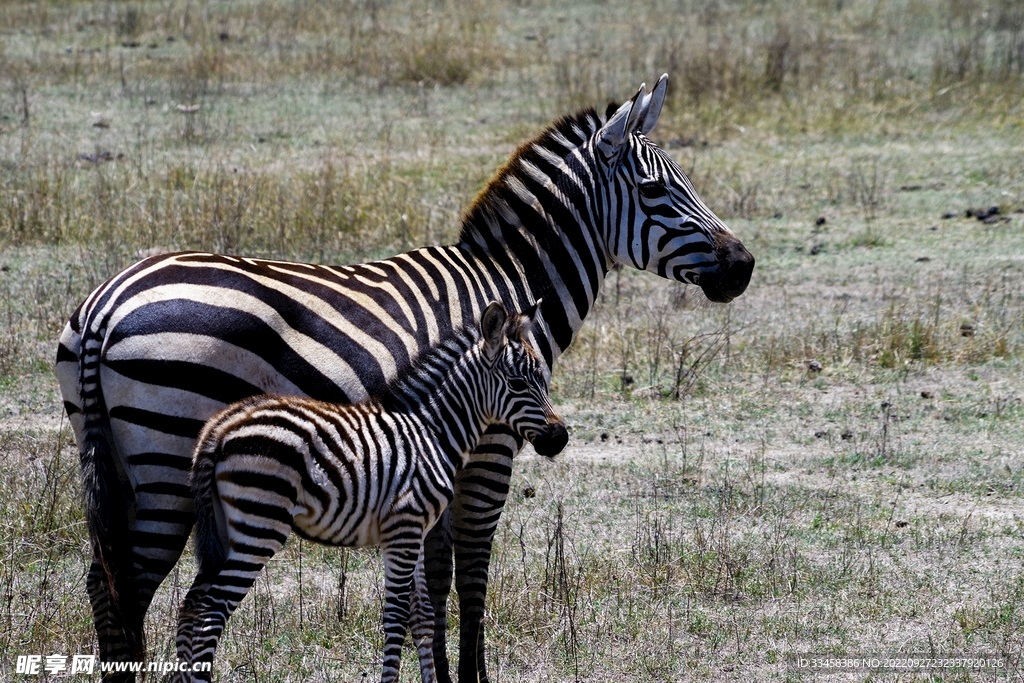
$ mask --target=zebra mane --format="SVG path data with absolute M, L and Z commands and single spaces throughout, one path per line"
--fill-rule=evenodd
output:
M 400 410 L 414 408 L 420 405 L 423 399 L 434 391 L 446 377 L 458 359 L 462 357 L 482 337 L 478 324 L 470 324 L 459 330 L 449 333 L 442 341 L 419 354 L 412 362 L 388 382 L 384 390 L 372 399 L 378 402 L 385 410 Z
M 590 139 L 603 124 L 606 118 L 599 115 L 593 107 L 587 107 L 573 114 L 561 117 L 533 139 L 520 145 L 478 194 L 463 213 L 459 242 L 463 244 L 472 242 L 474 234 L 488 223 L 488 216 L 503 215 L 506 207 L 515 203 L 514 187 L 529 177 L 523 162 L 542 168 L 550 165 L 549 156 L 553 154 L 561 158 Z

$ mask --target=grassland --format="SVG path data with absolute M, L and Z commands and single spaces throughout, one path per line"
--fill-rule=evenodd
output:
M 84 589 L 88 553 L 74 450 L 50 367 L 60 327 L 90 289 L 149 249 L 196 248 L 347 263 L 455 238 L 460 210 L 516 146 L 563 112 L 625 96 L 669 70 L 671 95 L 654 138 L 689 172 L 702 197 L 741 237 L 759 260 L 749 291 L 727 308 L 704 303 L 698 290 L 626 270 L 612 273 L 590 320 L 555 372 L 554 393 L 574 432 L 570 449 L 553 462 L 523 454 L 497 538 L 487 616 L 493 680 L 796 680 L 786 661 L 792 654 L 996 654 L 1018 663 L 1024 644 L 1024 177 L 1024 12 L 1015 1 L 950 0 L 667 3 L 435 2 L 415 13 L 407 2 L 168 1 L 7 3 L 0 6 L 0 536 L 0 679 L 15 678 L 12 655 L 93 652 L 94 640 Z M 380 647 L 380 557 L 295 543 L 275 559 L 231 623 L 218 670 L 224 681 L 347 680 L 376 677 Z M 176 607 L 193 576 L 190 556 L 159 592 L 148 621 L 152 659 L 170 659 Z M 928 680 L 988 680 L 990 675 L 943 672 Z M 918 680 L 858 673 L 832 680 Z M 986 223 L 964 213 L 994 206 L 1000 211 Z

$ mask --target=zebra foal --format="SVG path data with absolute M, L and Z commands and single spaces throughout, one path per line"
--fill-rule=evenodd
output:
M 196 509 L 196 545 L 200 569 L 180 611 L 177 644 L 179 660 L 194 663 L 211 660 L 228 618 L 252 586 L 264 565 L 280 550 L 291 531 L 312 541 L 341 546 L 381 545 L 385 566 L 384 651 L 382 681 L 397 681 L 401 651 L 409 624 L 418 652 L 423 682 L 436 680 L 433 652 L 434 615 L 425 576 L 423 550 L 425 535 L 454 497 L 454 479 L 489 426 L 499 424 L 532 443 L 539 454 L 553 456 L 567 444 L 567 432 L 547 397 L 547 365 L 524 339 L 534 324 L 537 308 L 511 318 L 500 303 L 491 303 L 482 314 L 479 329 L 470 325 L 426 352 L 394 380 L 380 397 L 347 406 L 299 397 L 257 396 L 235 403 L 213 417 L 203 428 L 194 454 L 191 483 Z

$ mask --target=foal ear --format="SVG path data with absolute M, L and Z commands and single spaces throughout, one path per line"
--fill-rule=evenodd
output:
M 498 347 L 503 340 L 503 335 L 504 327 L 508 317 L 507 313 L 503 305 L 499 302 L 492 302 L 487 307 L 483 313 L 481 319 L 481 330 L 485 343 L 489 347 Z

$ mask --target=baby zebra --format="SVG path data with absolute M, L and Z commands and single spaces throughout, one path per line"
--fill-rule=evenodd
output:
M 417 648 L 423 682 L 436 680 L 432 649 L 434 617 L 423 569 L 423 538 L 453 498 L 453 480 L 488 425 L 501 424 L 532 443 L 540 455 L 553 456 L 562 450 L 568 439 L 566 428 L 551 406 L 547 393 L 547 366 L 524 339 L 534 323 L 538 307 L 511 318 L 500 303 L 491 303 L 481 316 L 480 329 L 469 326 L 423 354 L 409 369 L 397 377 L 382 396 L 353 405 L 332 404 L 301 398 L 258 396 L 234 404 L 210 419 L 202 431 L 195 452 L 191 480 L 197 514 L 196 545 L 200 571 L 181 608 L 177 640 L 178 656 L 182 662 L 210 662 L 227 620 L 254 583 L 260 570 L 283 546 L 290 532 L 330 546 L 381 546 L 385 565 L 384 651 L 382 681 L 396 681 L 408 622 Z M 184 679 L 209 680 L 210 672 L 184 673 Z

